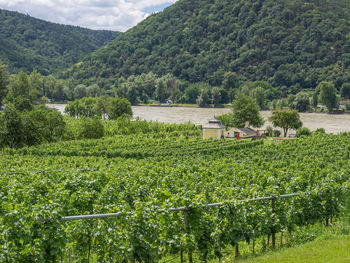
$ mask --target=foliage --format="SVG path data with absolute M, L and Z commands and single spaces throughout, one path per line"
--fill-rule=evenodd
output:
M 42 105 L 34 107 L 31 111 L 20 111 L 12 104 L 8 104 L 3 112 L 0 116 L 0 148 L 6 146 L 11 148 L 16 147 L 21 147 L 25 145 L 32 145 L 49 142 L 57 141 L 62 138 L 65 128 L 65 123 L 63 120 L 63 116 L 57 111 L 53 109 L 50 109 Z
M 110 98 L 108 99 L 108 103 L 106 109 L 106 114 L 108 115 L 109 119 L 114 120 L 124 115 L 126 115 L 130 117 L 132 116 L 132 110 L 130 102 L 126 99 L 124 98 L 120 98 L 116 97 L 114 98 Z
M 23 72 L 18 73 L 20 74 L 15 75 L 11 81 L 8 89 L 8 93 L 5 102 L 8 103 L 12 103 L 19 111 L 30 110 L 34 105 L 34 104 L 38 102 L 37 94 L 37 90 L 36 89 L 32 87 L 27 74 Z
M 317 88 L 319 91 L 319 101 L 325 105 L 328 109 L 330 111 L 337 106 L 337 96 L 336 98 L 337 91 L 333 83 L 331 82 L 322 81 L 317 87 Z
M 184 101 L 187 103 L 191 104 L 195 104 L 197 99 L 199 96 L 201 92 L 201 84 L 199 83 L 195 84 L 193 84 L 187 87 L 184 92 Z
M 49 144 L 15 150 L 5 149 L 0 156 L 0 184 L 2 201 L 0 205 L 0 243 L 4 249 L 0 249 L 0 261 L 27 262 L 57 262 L 68 257 L 68 251 L 72 250 L 74 260 L 85 263 L 92 254 L 97 262 L 159 262 L 163 256 L 178 256 L 180 251 L 194 251 L 201 263 L 220 256 L 219 246 L 223 251 L 237 242 L 257 239 L 276 231 L 292 230 L 297 226 L 310 225 L 338 215 L 349 190 L 349 168 L 347 155 L 350 138 L 349 134 L 335 135 L 322 134 L 266 145 L 262 141 L 252 142 L 241 142 L 233 140 L 203 140 L 199 138 L 185 138 L 169 131 L 165 136 L 146 134 L 121 135 L 95 140 L 82 140 Z M 101 220 L 77 221 L 61 221 L 63 215 L 120 213 L 124 216 Z M 276 199 L 275 214 L 271 212 L 270 201 L 243 202 L 239 201 L 262 196 L 278 196 L 292 193 L 300 193 L 295 198 Z M 189 206 L 188 215 L 189 228 L 185 229 L 183 221 L 183 211 L 170 211 L 170 208 Z M 222 203 L 219 207 L 203 207 L 208 203 Z
M 201 92 L 199 96 L 196 101 L 198 106 L 201 107 L 208 107 L 210 103 L 210 96 L 208 88 L 207 89 L 206 87 L 201 89 Z
M 273 127 L 269 126 L 266 127 L 267 136 L 272 137 L 273 135 Z
M 221 102 L 221 93 L 219 88 L 218 87 L 214 87 L 212 90 L 212 100 L 211 98 L 212 103 L 214 106 L 215 107 L 219 107 Z
M 233 122 L 233 114 L 231 113 L 226 113 L 228 114 L 218 115 L 220 116 L 216 116 L 214 117 L 218 120 L 224 125 L 228 128 L 229 127 L 233 127 L 235 126 Z
M 97 100 L 96 98 L 86 97 L 81 99 L 77 99 L 68 103 L 65 109 L 65 114 L 66 112 L 69 116 L 76 117 L 92 117 L 97 116 L 101 117 L 102 115 L 101 109 L 98 107 Z
M 272 133 L 274 137 L 279 137 L 281 135 L 281 131 L 276 129 L 277 130 L 273 130 L 273 133 Z
M 22 131 L 22 122 L 20 114 L 12 104 L 8 104 L 4 111 L 0 116 L 0 146 L 7 146 L 11 148 L 22 144 L 22 137 L 21 139 Z
M 101 119 L 95 116 L 96 117 L 90 118 L 82 118 L 79 122 L 79 133 L 77 137 L 79 139 L 97 139 L 103 137 L 104 133 L 104 127 L 102 122 Z
M 116 119 L 123 115 L 132 116 L 132 111 L 130 102 L 127 99 L 115 97 L 116 98 L 104 97 L 95 98 L 89 97 L 84 97 L 86 98 L 79 99 L 69 102 L 65 109 L 66 113 L 73 117 L 78 117 L 76 118 L 84 117 L 88 118 L 95 117 L 101 118 L 106 116 L 110 119 Z
M 304 92 L 299 92 L 296 96 L 293 103 L 293 109 L 295 109 L 299 112 L 305 112 L 310 109 L 310 96 L 308 93 Z
M 6 97 L 7 93 L 7 87 L 9 79 L 9 75 L 7 71 L 6 67 L 0 60 L 0 108 L 2 105 L 3 99 Z
M 342 98 L 346 99 L 350 99 L 350 83 L 344 83 L 341 88 L 341 91 L 340 91 Z
M 285 95 L 291 93 L 295 94 L 302 90 L 314 89 L 322 81 L 332 81 L 338 90 L 345 83 L 349 82 L 350 55 L 348 33 L 350 29 L 347 19 L 350 15 L 350 7 L 346 1 L 342 0 L 329 1 L 325 0 L 316 1 L 304 0 L 289 1 L 285 0 L 278 1 L 270 0 L 264 1 L 256 0 L 214 1 L 210 0 L 196 1 L 180 0 L 162 12 L 152 15 L 133 28 L 85 58 L 78 64 L 65 71 L 61 77 L 74 79 L 76 83 L 88 85 L 103 82 L 103 88 L 107 89 L 116 83 L 120 77 L 127 78 L 132 75 L 153 73 L 160 76 L 170 73 L 179 79 L 191 83 L 206 82 L 213 86 L 223 86 L 227 92 L 237 90 L 245 80 L 258 81 L 269 81 L 273 87 L 279 88 Z
M 274 127 L 279 127 L 283 129 L 284 133 L 284 137 L 288 136 L 287 135 L 288 130 L 291 129 L 297 130 L 298 128 L 302 127 L 302 123 L 300 119 L 299 113 L 295 110 L 273 110 L 272 115 L 269 119 L 272 123 Z
M 347 100 L 345 106 L 347 111 L 350 111 L 350 100 Z
M 258 103 L 260 109 L 266 109 L 266 100 L 265 89 L 262 87 L 259 86 L 255 88 L 251 91 L 251 97 L 255 99 L 257 101 L 257 105 Z
M 249 122 L 249 126 L 250 125 L 254 127 L 261 127 L 264 123 L 264 121 L 260 114 L 260 110 L 255 99 L 252 98 L 244 95 L 243 94 L 239 94 L 234 101 L 232 105 L 232 110 L 233 110 L 232 114 L 233 118 L 232 122 L 234 126 L 235 127 L 239 128 L 243 128 L 245 126 L 246 122 Z
M 66 68 L 77 62 L 85 56 L 113 39 L 120 34 L 119 32 L 91 30 L 73 26 L 61 25 L 44 21 L 20 13 L 0 9 L 0 57 L 9 67 L 9 69 L 12 73 L 21 71 L 30 72 L 36 69 L 43 75 L 53 74 L 58 71 Z
M 296 136 L 298 137 L 305 136 L 309 136 L 311 135 L 311 131 L 307 128 L 306 127 L 302 127 L 302 128 L 297 129 Z
M 315 133 L 319 133 L 324 134 L 325 133 L 325 129 L 323 128 L 318 128 L 313 132 Z

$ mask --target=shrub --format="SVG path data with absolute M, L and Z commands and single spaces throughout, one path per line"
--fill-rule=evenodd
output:
M 314 133 L 323 133 L 324 134 L 325 133 L 325 129 L 323 128 L 319 128 L 315 130 Z
M 273 134 L 274 137 L 280 137 L 281 133 L 281 131 L 279 130 L 273 130 L 272 134 Z
M 299 137 L 303 136 L 307 136 L 311 135 L 311 132 L 308 128 L 304 127 L 303 128 L 299 128 L 297 131 L 296 136 Z
M 270 126 L 269 126 L 266 128 L 267 136 L 272 137 L 273 135 L 273 128 Z
M 104 133 L 104 127 L 102 121 L 97 117 L 93 117 L 95 118 L 82 118 L 79 126 L 78 137 L 80 139 L 95 139 L 103 137 Z

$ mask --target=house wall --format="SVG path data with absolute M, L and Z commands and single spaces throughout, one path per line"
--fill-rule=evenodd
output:
M 223 129 L 203 129 L 203 139 L 208 139 L 212 138 L 216 139 L 220 139 L 222 134 L 223 134 Z

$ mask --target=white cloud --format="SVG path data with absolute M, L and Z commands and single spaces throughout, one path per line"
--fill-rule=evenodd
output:
M 140 22 L 153 11 L 161 11 L 158 9 L 174 3 L 178 0 L 0 0 L 0 8 L 16 11 L 30 15 L 34 17 L 53 22 L 58 23 L 73 25 L 95 29 L 103 29 L 125 31 Z

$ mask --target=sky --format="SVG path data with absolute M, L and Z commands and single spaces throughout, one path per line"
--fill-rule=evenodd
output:
M 154 12 L 159 12 L 176 2 L 178 0 L 0 0 L 0 8 L 27 14 L 33 17 L 56 23 L 78 26 L 93 29 L 99 29 L 119 31 L 124 32 L 138 23 Z

